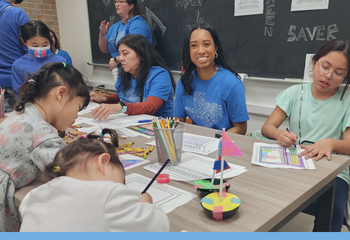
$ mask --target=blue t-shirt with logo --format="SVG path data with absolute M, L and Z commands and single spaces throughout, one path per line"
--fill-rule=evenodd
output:
M 173 117 L 173 106 L 174 92 L 171 81 L 168 71 L 161 67 L 157 66 L 152 66 L 149 73 L 148 77 L 145 83 L 144 90 L 143 102 L 145 102 L 149 96 L 157 97 L 163 100 L 164 102 L 160 109 L 154 114 L 155 116 L 168 117 Z M 140 96 L 136 92 L 137 80 L 131 77 L 131 88 L 124 93 L 123 94 L 120 74 L 115 85 L 120 101 L 128 103 L 140 103 Z
M 116 47 L 120 39 L 125 36 L 131 34 L 140 34 L 147 38 L 147 39 L 152 45 L 152 36 L 150 28 L 147 22 L 140 15 L 136 15 L 128 20 L 128 22 L 124 25 L 123 26 L 122 20 L 114 24 L 108 31 L 106 35 L 108 46 L 109 51 L 112 57 L 114 58 L 120 54 L 116 48 Z
M 244 122 L 249 120 L 246 104 L 245 95 L 245 89 L 241 80 L 237 78 L 237 76 L 228 70 L 221 67 L 219 67 L 215 75 L 210 80 L 200 80 L 194 70 L 193 73 L 193 81 L 192 83 L 193 95 L 184 95 L 184 89 L 181 80 L 178 81 L 176 90 L 175 99 L 174 116 L 178 118 L 184 118 L 188 117 L 192 120 L 194 124 L 210 128 L 219 129 L 225 128 L 227 130 L 233 127 L 233 123 Z

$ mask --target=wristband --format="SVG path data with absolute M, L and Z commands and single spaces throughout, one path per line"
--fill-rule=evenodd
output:
M 118 65 L 118 62 L 115 56 L 114 60 L 116 64 L 117 63 Z
M 127 107 L 124 102 L 120 102 L 119 103 L 122 107 L 122 111 L 121 109 L 120 113 L 125 113 L 127 111 Z

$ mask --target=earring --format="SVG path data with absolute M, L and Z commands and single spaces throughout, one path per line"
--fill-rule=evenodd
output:
M 218 58 L 218 53 L 216 51 L 215 55 L 215 58 Z

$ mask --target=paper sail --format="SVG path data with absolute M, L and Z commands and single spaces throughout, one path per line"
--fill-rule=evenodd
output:
M 214 162 L 213 170 L 216 170 L 216 174 L 219 173 L 220 173 L 221 167 L 221 161 L 222 159 L 220 155 L 218 158 L 219 159 Z M 229 169 L 230 169 L 230 167 L 224 159 L 224 170 Z
M 225 156 L 244 156 L 240 149 L 234 144 L 224 130 L 222 133 L 222 155 Z

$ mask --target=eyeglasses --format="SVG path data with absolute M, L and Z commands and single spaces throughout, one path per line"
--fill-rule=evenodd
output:
M 318 70 L 320 75 L 324 76 L 328 74 L 328 73 L 331 73 L 331 78 L 333 81 L 338 83 L 339 82 L 343 81 L 344 79 L 347 75 L 343 73 L 339 73 L 335 71 L 331 72 L 330 72 L 329 67 L 327 67 L 323 66 L 318 60 L 318 66 L 319 64 Z
M 126 1 L 114 1 L 114 4 L 118 4 L 118 5 L 128 2 Z

